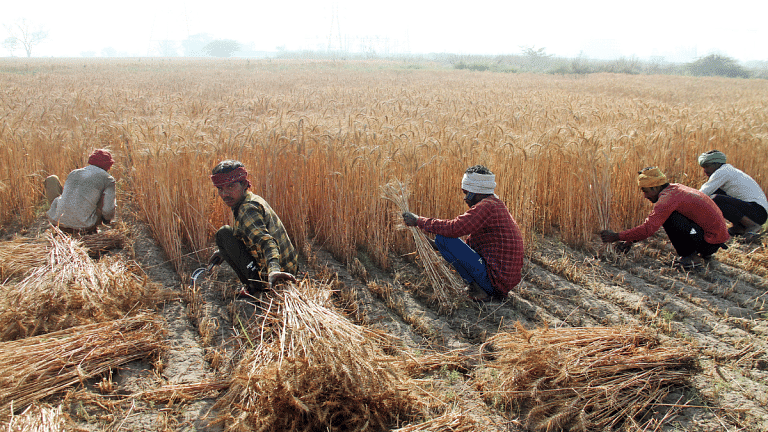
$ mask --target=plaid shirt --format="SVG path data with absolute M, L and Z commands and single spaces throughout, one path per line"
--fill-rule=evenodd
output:
M 710 244 L 720 244 L 726 242 L 730 237 L 727 231 L 725 221 L 721 211 L 710 197 L 700 191 L 681 184 L 672 183 L 660 192 L 658 200 L 644 223 L 634 228 L 618 233 L 621 241 L 639 241 L 651 236 L 662 227 L 671 214 L 676 211 L 700 226 L 704 231 L 704 240 Z
M 453 238 L 466 236 L 466 243 L 484 259 L 490 279 L 496 289 L 506 294 L 520 282 L 524 251 L 522 236 L 518 226 L 504 203 L 498 197 L 491 196 L 484 199 L 475 205 L 466 212 L 452 220 L 444 220 L 419 217 L 417 223 L 418 227 L 427 232 Z
M 283 271 L 294 274 L 298 272 L 298 263 L 297 254 L 280 219 L 267 202 L 261 197 L 247 190 L 244 200 L 233 209 L 235 219 L 233 228 L 235 237 L 243 241 L 257 261 L 262 276 L 265 280 L 269 273 L 275 271 Z

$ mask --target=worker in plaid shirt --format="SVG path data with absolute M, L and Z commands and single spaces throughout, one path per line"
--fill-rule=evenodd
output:
M 464 199 L 469 208 L 465 213 L 451 220 L 444 220 L 421 217 L 409 212 L 403 213 L 404 223 L 408 226 L 416 226 L 426 232 L 436 234 L 434 241 L 436 248 L 455 269 L 469 286 L 468 296 L 473 300 L 482 302 L 505 297 L 521 280 L 524 250 L 522 236 L 518 226 L 506 206 L 493 192 L 496 186 L 495 175 L 484 165 L 476 165 L 467 169 L 462 180 L 462 191 L 465 195 Z M 466 236 L 466 243 L 459 238 Z
M 296 281 L 294 274 L 298 271 L 297 254 L 280 219 L 267 202 L 261 197 L 248 190 L 250 186 L 245 168 L 240 161 L 226 160 L 218 164 L 212 171 L 211 179 L 224 203 L 234 211 L 234 226 L 223 225 L 216 233 L 216 242 L 219 249 L 212 256 L 209 262 L 211 266 L 220 264 L 223 260 L 228 262 L 244 285 L 238 294 L 240 296 L 252 295 L 257 291 L 272 287 L 280 281 Z
M 664 173 L 657 167 L 648 167 L 638 172 L 638 183 L 645 198 L 654 204 L 652 211 L 641 225 L 618 233 L 610 230 L 604 230 L 600 233 L 602 241 L 606 243 L 620 242 L 616 248 L 621 252 L 628 252 L 633 243 L 648 238 L 663 227 L 679 257 L 673 262 L 673 266 L 685 270 L 689 270 L 700 266 L 710 259 L 714 253 L 725 246 L 730 237 L 721 211 L 713 200 L 701 191 L 676 183 L 670 183 Z

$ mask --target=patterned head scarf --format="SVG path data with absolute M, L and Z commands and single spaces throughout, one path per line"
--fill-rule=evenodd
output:
M 108 171 L 114 163 L 114 159 L 109 151 L 105 149 L 97 149 L 89 156 L 88 163 L 103 169 L 103 170 Z
M 653 187 L 663 185 L 669 182 L 664 173 L 657 167 L 650 167 L 646 168 L 639 172 L 638 183 L 641 188 L 648 187 Z
M 241 166 L 229 172 L 225 173 L 220 173 L 209 175 L 215 187 L 221 187 L 235 182 L 246 181 L 248 187 L 250 187 L 250 183 L 247 179 L 247 172 L 245 168 Z
M 706 152 L 699 155 L 698 160 L 699 165 L 702 166 L 709 164 L 717 163 L 726 164 L 726 155 L 718 150 L 713 150 Z

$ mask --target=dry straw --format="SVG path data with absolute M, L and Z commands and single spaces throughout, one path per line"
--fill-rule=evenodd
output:
M 431 283 L 433 290 L 433 295 L 441 310 L 451 314 L 463 301 L 464 283 L 448 266 L 445 261 L 435 250 L 422 230 L 416 227 L 408 227 L 413 236 L 419 256 Z M 396 205 L 400 212 L 410 212 L 409 206 L 410 190 L 406 184 L 398 180 L 393 180 L 381 187 L 382 198 L 390 201 Z
M 10 414 L 11 410 L 20 411 L 27 406 L 48 396 L 59 393 L 90 378 L 98 376 L 131 361 L 159 355 L 165 348 L 165 327 L 160 318 L 152 314 L 143 314 L 105 323 L 92 324 L 10 342 L 0 343 L 0 419 Z
M 7 282 L 0 285 L 0 340 L 6 341 L 64 329 L 75 326 L 121 318 L 127 314 L 153 307 L 163 298 L 162 286 L 139 275 L 140 270 L 127 264 L 117 256 L 107 256 L 98 261 L 91 260 L 87 249 L 77 240 L 55 228 L 45 233 L 46 244 L 38 246 L 45 252 L 43 265 L 24 271 L 18 263 L 12 272 L 28 275 L 17 283 Z
M 52 247 L 51 236 L 60 230 L 53 228 L 43 236 L 31 238 L 19 237 L 9 241 L 0 242 L 0 278 L 4 280 L 23 277 L 31 271 L 39 267 L 45 266 L 49 261 L 49 253 Z M 72 237 L 74 241 L 78 241 L 87 251 L 89 256 L 98 257 L 108 250 L 123 248 L 129 244 L 126 224 L 116 224 L 115 228 L 92 234 Z
M 55 407 L 44 405 L 31 405 L 19 415 L 12 415 L 9 420 L 7 426 L 3 428 L 3 431 L 10 432 L 63 432 L 67 430 L 66 425 L 65 418 L 62 414 L 62 410 L 61 406 Z
M 104 230 L 97 233 L 84 235 L 78 238 L 87 250 L 90 256 L 95 258 L 100 256 L 106 252 L 115 249 L 124 249 L 129 243 L 127 234 L 128 230 L 126 225 L 122 223 L 116 223 L 112 229 Z
M 223 413 L 216 421 L 226 423 L 226 430 L 285 431 L 323 430 L 334 431 L 363 430 L 387 430 L 398 420 L 412 418 L 423 410 L 419 388 L 394 364 L 394 358 L 384 353 L 383 346 L 390 345 L 395 338 L 351 323 L 331 308 L 328 289 L 306 281 L 275 294 L 272 302 L 266 306 L 260 319 L 255 321 L 249 333 L 255 348 L 246 355 L 235 370 L 230 389 L 216 404 Z
M 131 398 L 138 398 L 155 403 L 170 404 L 181 402 L 186 402 L 209 398 L 214 398 L 218 396 L 221 391 L 227 389 L 230 384 L 228 380 L 220 380 L 208 380 L 191 383 L 169 384 L 164 385 L 158 388 L 132 394 Z
M 468 414 L 457 411 L 450 411 L 433 419 L 420 423 L 408 425 L 391 431 L 392 432 L 468 432 L 481 430 L 479 425 Z
M 672 387 L 685 385 L 696 370 L 696 362 L 692 351 L 684 346 L 669 347 L 661 346 L 657 338 L 642 328 L 567 328 L 527 331 L 518 323 L 516 333 L 500 333 L 490 338 L 483 347 L 489 360 L 486 365 L 477 371 L 476 384 L 489 402 L 519 409 L 524 415 L 526 427 L 536 431 L 571 430 L 613 430 L 629 420 L 646 413 L 647 409 L 662 401 Z

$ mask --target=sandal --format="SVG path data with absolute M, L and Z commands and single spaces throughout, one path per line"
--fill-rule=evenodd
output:
M 697 256 L 688 256 L 684 257 L 681 257 L 674 260 L 672 266 L 685 271 L 690 270 L 701 267 L 703 263 L 701 258 Z

